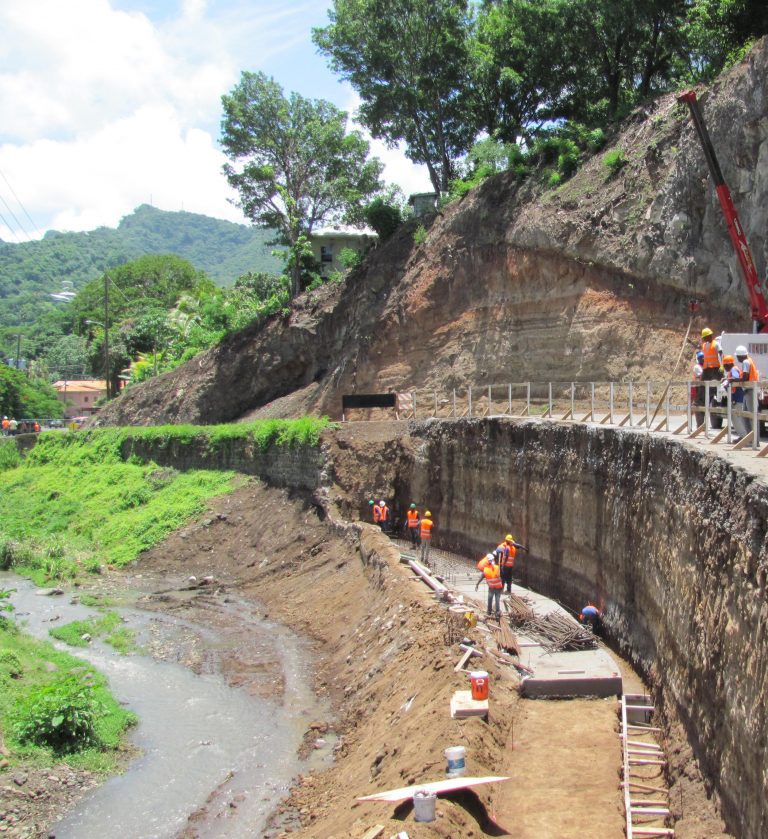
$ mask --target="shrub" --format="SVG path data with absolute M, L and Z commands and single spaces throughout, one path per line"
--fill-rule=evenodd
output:
M 427 237 L 427 232 L 423 225 L 420 224 L 415 230 L 413 236 L 413 240 L 415 245 L 419 246 L 423 245 L 426 241 Z
M 363 257 L 362 252 L 346 247 L 341 249 L 339 255 L 339 259 L 342 265 L 348 270 L 353 270 L 357 268 L 362 264 Z
M 95 731 L 94 725 L 102 710 L 93 695 L 92 687 L 70 676 L 38 688 L 31 692 L 15 711 L 13 726 L 14 734 L 20 743 L 30 743 L 50 748 L 58 755 L 79 751 L 90 746 L 99 745 L 99 739 Z
M 626 159 L 624 155 L 624 150 L 620 147 L 618 147 L 609 151 L 604 155 L 603 162 L 606 167 L 609 171 L 611 176 L 616 175 L 626 164 Z
M 7 674 L 13 678 L 19 678 L 23 673 L 23 666 L 17 654 L 11 650 L 0 650 L 0 671 Z
M 556 171 L 550 173 L 548 180 L 548 185 L 553 188 L 559 186 L 562 182 L 563 178 L 561 174 Z
M 15 468 L 21 464 L 22 459 L 15 441 L 11 440 L 0 441 L 0 472 Z
M 364 217 L 367 223 L 378 235 L 381 242 L 385 241 L 392 236 L 403 220 L 402 213 L 400 207 L 387 201 L 381 197 L 377 197 L 364 209 Z

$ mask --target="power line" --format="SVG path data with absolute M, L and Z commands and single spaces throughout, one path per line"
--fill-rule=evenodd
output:
M 16 216 L 12 209 L 6 201 L 4 197 L 0 193 L 0 199 L 6 208 L 13 218 L 17 225 L 22 231 L 28 239 L 32 238 L 30 234 L 26 231 L 24 227 Z
M 0 175 L 3 179 L 14 197 L 32 226 L 35 232 L 39 236 L 40 234 L 40 230 L 28 212 L 11 185 L 3 171 L 0 168 Z
M 0 220 L 6 227 L 9 231 L 12 236 L 20 243 L 20 240 L 16 232 L 7 221 L 4 216 L 0 212 Z

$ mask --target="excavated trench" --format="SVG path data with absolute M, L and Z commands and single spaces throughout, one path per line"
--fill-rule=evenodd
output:
M 397 513 L 412 500 L 430 507 L 436 518 L 436 545 L 470 555 L 479 555 L 502 530 L 509 529 L 531 549 L 520 570 L 525 584 L 578 609 L 591 596 L 604 601 L 607 628 L 614 643 L 652 683 L 666 726 L 671 785 L 689 794 L 701 776 L 709 798 L 700 805 L 719 810 L 730 832 L 739 837 L 768 836 L 768 722 L 765 701 L 768 661 L 766 583 L 768 579 L 768 483 L 716 455 L 668 439 L 629 431 L 529 421 L 465 420 L 456 422 L 430 421 L 410 426 L 406 435 L 366 445 L 363 470 L 349 431 L 342 429 L 329 444 L 337 492 L 331 498 L 344 516 L 356 517 L 355 507 L 371 493 L 395 495 Z

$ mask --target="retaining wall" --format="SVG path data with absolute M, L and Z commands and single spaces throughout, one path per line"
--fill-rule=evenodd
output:
M 768 653 L 766 585 L 768 580 L 768 484 L 711 453 L 639 432 L 550 423 L 479 420 L 425 423 L 412 434 L 423 441 L 412 469 L 411 495 L 428 503 L 435 515 L 440 544 L 478 556 L 488 548 L 489 533 L 500 539 L 507 530 L 531 548 L 531 556 L 518 564 L 527 584 L 578 609 L 590 597 L 604 597 L 609 631 L 659 688 L 659 698 L 683 723 L 702 769 L 721 799 L 723 815 L 731 831 L 740 838 L 768 836 Z

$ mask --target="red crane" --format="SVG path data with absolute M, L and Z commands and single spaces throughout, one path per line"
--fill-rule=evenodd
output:
M 714 182 L 716 191 L 726 222 L 731 241 L 738 257 L 739 265 L 749 293 L 754 332 L 768 333 L 768 304 L 728 186 L 725 181 L 700 109 L 695 91 L 689 90 L 679 96 L 678 100 L 688 105 L 698 137 L 702 146 L 709 170 Z

